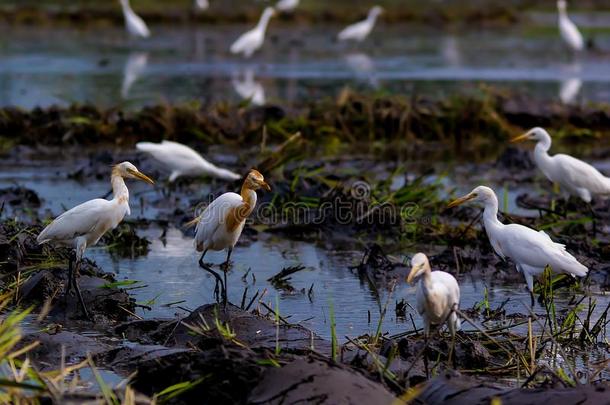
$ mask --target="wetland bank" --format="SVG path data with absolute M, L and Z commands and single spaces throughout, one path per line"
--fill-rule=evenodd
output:
M 179 0 L 164 9 L 156 0 L 131 3 L 152 26 L 152 38 L 126 41 L 120 8 L 86 1 L 67 8 L 58 0 L 35 3 L 0 4 L 8 39 L 0 47 L 0 403 L 325 403 L 567 403 L 606 403 L 609 387 L 610 202 L 596 198 L 590 207 L 576 198 L 565 200 L 536 167 L 530 146 L 509 144 L 510 139 L 533 127 L 545 127 L 553 136 L 552 152 L 574 155 L 610 175 L 609 43 L 604 3 L 590 2 L 572 14 L 594 47 L 576 60 L 567 55 L 557 39 L 554 11 L 537 2 L 490 2 L 489 7 L 433 4 L 406 8 L 391 0 L 372 36 L 359 46 L 344 46 L 333 39 L 343 24 L 359 19 L 369 3 L 340 4 L 326 11 L 317 1 L 303 2 L 303 12 L 272 21 L 265 46 L 248 61 L 229 55 L 229 41 L 257 19 L 261 4 L 241 8 L 213 2 L 209 12 L 194 12 Z M 194 177 L 167 182 L 169 171 L 135 147 L 137 142 L 178 141 L 193 148 L 215 164 L 244 175 L 253 167 L 263 173 L 272 191 L 258 194 L 258 201 L 231 256 L 227 307 L 217 303 L 216 280 L 200 267 L 193 243 L 195 229 L 186 225 L 220 194 L 240 190 L 241 182 Z M 92 319 L 84 317 L 76 294 L 65 295 L 71 251 L 66 248 L 38 244 L 36 238 L 54 217 L 84 201 L 109 195 L 111 166 L 126 160 L 157 181 L 155 186 L 128 180 L 131 214 L 86 252 L 77 280 Z M 481 222 L 482 207 L 475 204 L 448 209 L 449 202 L 480 184 L 491 186 L 499 196 L 500 220 L 543 230 L 590 269 L 586 278 L 576 279 L 547 271 L 537 280 L 533 308 L 521 273 L 494 253 Z M 414 253 L 426 252 L 434 269 L 453 273 L 459 284 L 461 329 L 453 340 L 446 328 L 436 329 L 426 340 L 416 302 L 416 287 L 406 283 Z M 211 251 L 206 258 L 217 271 L 227 254 Z

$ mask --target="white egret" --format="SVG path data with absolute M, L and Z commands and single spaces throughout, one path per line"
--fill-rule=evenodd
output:
M 565 273 L 574 276 L 585 277 L 589 269 L 580 263 L 576 258 L 566 251 L 565 246 L 555 242 L 543 231 L 536 231 L 520 224 L 510 224 L 506 225 L 500 222 L 497 217 L 498 211 L 498 200 L 493 190 L 485 186 L 478 186 L 465 196 L 452 201 L 448 207 L 453 207 L 469 201 L 478 201 L 484 203 L 483 223 L 489 240 L 495 252 L 503 259 L 510 258 L 515 264 L 518 270 L 522 272 L 532 299 L 532 306 L 534 305 L 533 288 L 533 277 L 542 273 L 546 267 L 550 266 L 553 271 Z
M 69 263 L 69 270 L 68 285 L 66 289 L 66 297 L 72 285 L 75 289 L 81 306 L 86 317 L 89 318 L 76 278 L 82 258 L 87 247 L 95 245 L 106 232 L 114 228 L 123 220 L 124 216 L 130 214 L 129 199 L 129 192 L 124 179 L 139 179 L 154 185 L 154 181 L 142 173 L 130 162 L 124 162 L 112 167 L 111 182 L 114 196 L 112 200 L 100 199 L 94 199 L 81 204 L 63 213 L 44 228 L 37 238 L 38 244 L 51 243 L 72 247 L 74 251 Z
M 241 234 L 247 218 L 254 210 L 257 200 L 256 190 L 263 188 L 268 191 L 272 190 L 266 182 L 262 174 L 256 170 L 252 169 L 247 176 L 239 194 L 232 192 L 225 193 L 214 200 L 204 210 L 191 224 L 197 223 L 194 245 L 198 252 L 203 252 L 199 261 L 201 267 L 212 274 L 222 286 L 223 296 L 223 303 L 227 303 L 227 283 L 226 276 L 229 266 L 231 253 Z M 220 278 L 203 260 L 208 250 L 219 251 L 227 249 L 227 256 L 226 261 L 222 266 L 224 273 L 224 284 Z
M 148 61 L 148 54 L 145 52 L 132 52 L 129 56 L 127 61 L 124 67 L 123 74 L 123 79 L 121 89 L 121 95 L 124 99 L 128 98 L 130 90 L 132 86 L 138 79 L 146 68 Z
M 150 32 L 146 24 L 143 19 L 134 12 L 130 5 L 129 0 L 120 0 L 122 8 L 125 21 L 125 26 L 127 31 L 130 35 L 134 37 L 147 38 L 150 36 Z
M 289 13 L 293 11 L 297 8 L 299 4 L 299 0 L 281 0 L 276 3 L 275 8 L 280 11 L 285 13 Z
M 195 0 L 195 8 L 200 11 L 204 11 L 208 9 L 209 7 L 209 1 L 207 0 Z
M 551 146 L 551 137 L 545 129 L 538 127 L 534 127 L 524 134 L 512 139 L 511 142 L 519 142 L 527 140 L 532 140 L 537 141 L 534 153 L 534 158 L 538 167 L 551 182 L 558 183 L 563 190 L 572 195 L 580 197 L 583 201 L 590 203 L 595 196 L 604 197 L 610 197 L 610 178 L 604 176 L 597 169 L 585 162 L 565 154 L 557 154 L 551 157 L 548 153 Z
M 244 33 L 231 45 L 230 52 L 234 54 L 242 54 L 246 57 L 250 57 L 255 52 L 263 45 L 265 37 L 265 32 L 271 17 L 275 15 L 275 9 L 272 7 L 266 7 L 260 18 L 260 19 L 256 27 Z
M 352 24 L 342 30 L 338 35 L 338 39 L 341 41 L 351 40 L 359 42 L 363 41 L 371 32 L 375 24 L 377 17 L 383 12 L 383 8 L 379 6 L 373 6 L 370 10 L 366 19 L 362 21 Z
M 236 76 L 232 78 L 232 86 L 242 99 L 249 100 L 255 105 L 264 105 L 266 101 L 265 90 L 262 84 L 254 78 L 254 74 L 253 69 L 249 68 L 245 70 L 243 80 Z
M 237 180 L 243 177 L 227 169 L 220 168 L 204 159 L 201 155 L 191 148 L 185 145 L 175 142 L 165 140 L 160 143 L 140 142 L 136 144 L 136 148 L 151 155 L 154 159 L 158 161 L 164 166 L 171 171 L 169 178 L 170 183 L 174 181 L 181 176 L 204 176 L 226 180 Z
M 558 16 L 558 22 L 560 34 L 563 40 L 572 51 L 582 51 L 584 48 L 584 41 L 582 36 L 576 25 L 571 21 L 567 14 L 567 4 L 565 0 L 557 0 Z
M 456 279 L 451 274 L 441 271 L 436 271 L 432 272 L 430 266 L 427 256 L 421 252 L 413 256 L 411 262 L 412 268 L 407 279 L 408 283 L 418 282 L 416 296 L 417 306 L 417 310 L 424 320 L 424 333 L 427 338 L 430 333 L 430 329 L 432 325 L 440 325 L 445 321 L 453 338 L 461 323 L 454 309 L 458 309 L 460 300 L 460 289 Z

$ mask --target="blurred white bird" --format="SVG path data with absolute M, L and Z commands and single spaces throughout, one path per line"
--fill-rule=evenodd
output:
M 584 41 L 582 36 L 576 25 L 571 21 L 567 14 L 567 5 L 565 0 L 557 0 L 558 15 L 558 22 L 560 34 L 563 40 L 572 51 L 582 51 L 584 48 Z
M 424 321 L 424 333 L 427 338 L 430 334 L 430 329 L 432 325 L 440 325 L 445 321 L 453 338 L 455 332 L 460 329 L 461 323 L 454 309 L 459 309 L 460 295 L 460 289 L 456 279 L 451 274 L 441 271 L 436 271 L 432 272 L 426 255 L 422 253 L 417 253 L 411 260 L 412 267 L 407 279 L 408 283 L 418 282 L 416 295 L 417 309 Z
M 209 8 L 209 4 L 208 0 L 195 0 L 195 8 L 200 11 L 204 11 L 208 9 Z
M 354 71 L 359 77 L 367 79 L 367 80 L 372 87 L 377 88 L 379 84 L 377 79 L 375 75 L 375 66 L 374 62 L 367 54 L 362 52 L 356 53 L 350 53 L 344 56 L 344 59 L 350 69 Z
M 515 264 L 518 270 L 523 273 L 534 306 L 533 285 L 533 277 L 542 273 L 546 266 L 550 266 L 553 271 L 565 273 L 574 276 L 584 277 L 588 272 L 588 268 L 577 261 L 575 257 L 566 251 L 565 246 L 555 242 L 543 231 L 536 231 L 520 224 L 503 224 L 497 219 L 498 209 L 498 200 L 493 190 L 485 186 L 478 186 L 468 194 L 451 202 L 448 207 L 453 207 L 469 201 L 479 201 L 484 204 L 483 223 L 490 242 L 495 252 L 502 258 L 510 258 Z
M 275 8 L 280 11 L 283 12 L 288 13 L 294 11 L 299 4 L 299 0 L 281 0 L 276 3 Z
M 257 197 L 256 190 L 263 188 L 268 191 L 272 190 L 266 182 L 262 174 L 256 170 L 252 169 L 244 181 L 240 194 L 229 192 L 223 194 L 211 202 L 205 209 L 191 224 L 197 224 L 194 245 L 198 252 L 203 252 L 199 261 L 201 267 L 212 274 L 222 286 L 223 300 L 226 306 L 227 298 L 227 287 L 226 274 L 229 267 L 231 253 L 243 230 L 246 220 L 256 207 Z M 218 275 L 203 260 L 208 250 L 219 251 L 227 249 L 227 256 L 226 261 L 223 265 L 224 275 L 224 284 Z
M 377 17 L 383 12 L 383 8 L 379 6 L 373 6 L 370 10 L 366 19 L 357 23 L 352 24 L 345 28 L 338 34 L 338 38 L 340 41 L 351 40 L 361 42 L 369 35 L 373 28 L 375 24 Z
M 160 143 L 140 142 L 136 144 L 136 148 L 141 151 L 148 153 L 155 159 L 171 171 L 169 181 L 172 182 L 181 176 L 204 176 L 226 180 L 237 180 L 243 177 L 238 174 L 224 168 L 220 168 L 204 159 L 201 155 L 191 148 L 185 145 L 175 142 L 165 140 Z
M 72 285 L 75 289 L 81 306 L 86 317 L 90 318 L 85 305 L 76 278 L 86 247 L 95 245 L 106 232 L 114 228 L 123 220 L 124 216 L 130 214 L 129 199 L 129 191 L 123 179 L 137 179 L 154 184 L 150 178 L 143 174 L 130 162 L 124 162 L 112 167 L 111 182 L 114 196 L 112 200 L 100 199 L 93 199 L 77 206 L 65 212 L 54 220 L 37 236 L 38 244 L 51 243 L 72 247 L 75 251 L 69 262 L 69 274 L 68 285 L 66 289 L 66 296 L 69 292 Z
M 572 104 L 575 102 L 578 95 L 582 86 L 582 80 L 577 77 L 571 77 L 560 80 L 559 97 L 562 103 L 567 105 Z
M 143 19 L 136 14 L 133 10 L 130 5 L 129 0 L 120 0 L 124 16 L 126 29 L 129 34 L 134 37 L 148 38 L 150 36 L 150 32 L 146 24 Z
M 271 17 L 275 15 L 275 11 L 273 7 L 266 7 L 260 18 L 260 19 L 256 27 L 244 33 L 231 45 L 230 52 L 234 54 L 242 54 L 246 57 L 250 57 L 255 52 L 263 45 L 265 37 L 265 32 Z
M 255 80 L 253 69 L 249 68 L 245 70 L 243 80 L 242 80 L 237 76 L 232 78 L 232 86 L 242 99 L 248 100 L 248 98 L 253 105 L 264 105 L 266 100 L 264 88 L 261 83 Z
M 123 73 L 123 79 L 121 89 L 121 95 L 124 99 L 128 98 L 129 92 L 132 86 L 142 74 L 146 67 L 148 62 L 148 54 L 145 52 L 132 52 L 129 56 L 124 68 Z
M 512 139 L 511 142 L 519 142 L 527 140 L 532 140 L 537 141 L 534 153 L 534 158 L 538 167 L 551 182 L 558 183 L 563 190 L 571 195 L 578 196 L 585 202 L 590 203 L 593 197 L 598 196 L 603 198 L 610 197 L 610 178 L 604 176 L 597 169 L 585 162 L 565 154 L 557 154 L 551 157 L 548 153 L 551 146 L 551 137 L 545 129 L 539 127 L 535 127 L 524 134 Z

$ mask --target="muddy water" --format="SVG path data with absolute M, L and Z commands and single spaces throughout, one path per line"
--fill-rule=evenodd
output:
M 0 104 L 30 107 L 77 102 L 90 102 L 100 106 L 118 105 L 135 106 L 163 101 L 177 102 L 184 101 L 252 98 L 254 102 L 295 101 L 336 94 L 337 90 L 347 85 L 359 89 L 374 89 L 404 94 L 415 92 L 441 96 L 461 91 L 476 91 L 478 83 L 488 83 L 526 92 L 534 97 L 574 102 L 610 99 L 610 32 L 597 28 L 594 37 L 597 50 L 577 58 L 570 58 L 563 49 L 552 20 L 541 19 L 544 27 L 532 30 L 523 28 L 448 32 L 407 25 L 378 26 L 371 39 L 358 48 L 337 43 L 334 38 L 340 26 L 295 26 L 271 24 L 268 42 L 261 52 L 248 61 L 228 54 L 231 43 L 247 26 L 152 26 L 153 37 L 145 41 L 126 41 L 124 31 L 118 27 L 111 27 L 80 30 L 65 28 L 2 27 L 4 41 L 0 40 Z M 587 18 L 578 17 L 581 28 L 596 24 Z

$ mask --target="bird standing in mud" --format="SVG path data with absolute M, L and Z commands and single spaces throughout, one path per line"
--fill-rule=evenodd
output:
M 523 273 L 531 296 L 531 304 L 534 305 L 533 286 L 533 277 L 542 273 L 546 267 L 550 266 L 553 271 L 565 273 L 574 276 L 584 277 L 588 272 L 588 268 L 577 261 L 575 257 L 566 251 L 565 246 L 555 242 L 543 231 L 536 231 L 520 224 L 510 224 L 506 225 L 500 222 L 497 217 L 498 211 L 498 200 L 493 190 L 485 186 L 478 186 L 468 194 L 451 202 L 448 207 L 453 207 L 469 201 L 479 201 L 484 204 L 483 223 L 490 242 L 495 252 L 503 259 L 510 258 L 515 264 L 518 270 Z
M 140 142 L 136 144 L 136 148 L 141 151 L 148 153 L 172 172 L 171 173 L 168 181 L 172 182 L 181 176 L 204 176 L 232 181 L 240 179 L 242 176 L 227 169 L 218 167 L 204 159 L 201 155 L 191 148 L 185 145 L 175 142 L 165 140 L 160 143 Z
M 123 220 L 124 216 L 130 214 L 129 199 L 129 191 L 123 179 L 138 179 L 154 185 L 154 181 L 142 173 L 130 162 L 124 162 L 112 167 L 111 182 L 114 196 L 112 200 L 100 199 L 94 199 L 81 204 L 63 213 L 44 228 L 37 238 L 38 244 L 51 243 L 68 246 L 74 249 L 69 262 L 69 270 L 68 283 L 65 294 L 68 295 L 72 286 L 76 292 L 85 317 L 90 318 L 76 279 L 82 258 L 87 247 L 95 245 L 106 232 L 114 228 Z
M 346 27 L 338 34 L 337 38 L 341 41 L 351 40 L 353 41 L 362 42 L 369 35 L 373 28 L 379 15 L 383 13 L 383 8 L 379 6 L 373 6 L 370 10 L 365 20 L 355 23 Z
M 534 156 L 535 161 L 538 167 L 551 182 L 558 183 L 562 189 L 571 195 L 577 196 L 589 204 L 595 196 L 606 197 L 610 197 L 610 178 L 604 176 L 597 169 L 585 162 L 565 154 L 557 154 L 551 157 L 548 153 L 552 143 L 551 138 L 547 131 L 539 127 L 535 127 L 524 134 L 512 139 L 513 143 L 529 140 L 536 141 Z
M 247 59 L 262 46 L 264 42 L 266 29 L 270 20 L 275 14 L 275 9 L 272 7 L 266 7 L 260 18 L 260 19 L 256 27 L 244 33 L 231 45 L 230 50 L 231 54 L 243 54 Z
M 417 253 L 411 260 L 412 267 L 407 279 L 408 283 L 418 282 L 416 296 L 417 306 L 417 310 L 424 320 L 424 333 L 427 339 L 430 334 L 430 329 L 432 325 L 440 325 L 445 321 L 453 338 L 457 330 L 459 330 L 461 323 L 454 309 L 458 309 L 460 300 L 460 289 L 456 279 L 451 274 L 441 271 L 436 271 L 432 272 L 430 266 L 427 256 L 422 253 Z
M 189 224 L 197 224 L 194 245 L 197 251 L 202 253 L 198 263 L 202 268 L 211 273 L 222 287 L 222 295 L 224 306 L 227 302 L 227 272 L 229 268 L 231 253 L 243 230 L 246 220 L 253 211 L 257 201 L 256 191 L 262 188 L 268 191 L 272 190 L 266 182 L 262 174 L 256 170 L 252 169 L 247 176 L 239 194 L 232 192 L 225 193 L 214 200 L 206 207 L 202 214 Z M 227 256 L 226 261 L 222 266 L 224 273 L 224 283 L 220 278 L 203 260 L 208 250 L 219 251 L 227 249 Z
M 125 21 L 125 27 L 129 35 L 133 37 L 140 38 L 148 38 L 150 35 L 150 31 L 147 26 L 143 19 L 134 12 L 130 5 L 129 0 L 120 0 L 121 5 Z
M 570 49 L 575 52 L 583 51 L 584 47 L 584 40 L 578 28 L 570 19 L 567 14 L 567 4 L 565 0 L 557 0 L 558 16 L 558 23 L 560 34 L 563 40 Z

